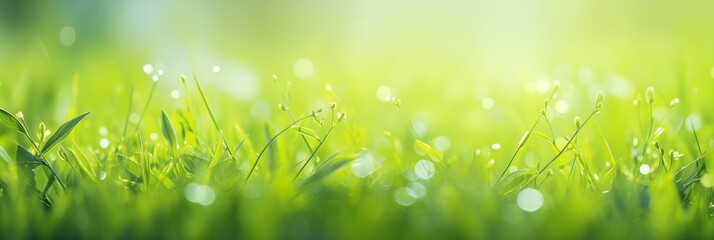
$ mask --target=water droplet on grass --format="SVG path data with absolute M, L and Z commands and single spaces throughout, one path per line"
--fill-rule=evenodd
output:
M 425 123 L 418 121 L 413 123 L 414 130 L 418 136 L 418 137 L 422 137 L 426 134 L 427 130 L 427 126 Z
M 481 104 L 484 109 L 489 110 L 493 108 L 494 106 L 494 100 L 492 98 L 488 97 L 487 97 L 482 100 Z
M 534 86 L 537 92 L 543 94 L 549 92 L 551 88 L 551 84 L 549 80 L 544 79 L 540 79 Z
M 443 152 L 444 152 L 450 149 L 451 143 L 449 138 L 445 136 L 439 136 L 434 139 L 434 147 Z
M 376 92 L 376 96 L 378 100 L 383 102 L 387 102 L 391 101 L 392 97 L 392 93 L 393 95 L 391 88 L 385 86 L 381 86 L 377 88 Z
M 687 118 L 685 122 L 685 125 L 688 131 L 689 130 L 691 132 L 694 130 L 698 130 L 697 131 L 701 128 L 702 124 L 702 120 L 700 115 L 696 114 L 690 114 Z M 694 128 L 695 129 L 692 129 L 692 124 Z
M 74 28 L 69 26 L 65 26 L 65 27 L 61 29 L 59 38 L 61 43 L 65 46 L 72 46 L 76 39 L 76 32 Z
M 216 66 L 218 65 L 214 66 L 213 65 L 212 70 L 215 74 L 216 73 L 220 72 L 221 69 L 220 66 Z
M 646 164 L 642 164 L 641 166 L 640 164 L 639 170 L 641 174 L 645 175 L 649 174 L 651 169 L 650 170 L 650 166 Z
M 518 207 L 525 211 L 530 212 L 534 212 L 540 209 L 543 205 L 544 200 L 541 192 L 535 189 L 531 188 L 527 188 L 518 193 L 517 199 L 517 203 Z
M 99 174 L 99 180 L 105 180 L 107 176 L 107 173 L 105 171 L 101 171 Z
M 565 101 L 564 100 L 560 100 L 556 102 L 555 106 L 555 110 L 559 113 L 564 113 L 568 112 L 569 108 L 569 104 Z
M 418 182 L 412 182 L 408 185 L 407 189 L 411 190 L 410 194 L 413 193 L 411 196 L 417 199 L 424 198 L 422 197 L 426 196 L 427 190 L 426 186 Z
M 106 149 L 108 147 L 110 143 L 108 139 L 104 138 L 102 138 L 101 140 L 100 138 L 99 144 L 101 148 Z
M 155 82 L 159 80 L 159 76 L 157 75 L 153 75 L 152 78 L 153 81 Z
M 178 99 L 180 96 L 180 92 L 178 90 L 175 90 L 171 91 L 171 97 L 174 99 Z
M 301 79 L 306 80 L 312 78 L 314 74 L 314 68 L 313 64 L 310 60 L 302 58 L 297 60 L 294 64 L 293 68 L 293 72 L 295 76 Z
M 216 198 L 215 191 L 211 187 L 192 183 L 186 186 L 184 193 L 186 199 L 190 202 L 197 203 L 201 205 L 206 206 L 210 205 L 214 202 Z
M 424 180 L 428 180 L 432 178 L 434 176 L 435 172 L 435 168 L 434 164 L 430 161 L 426 160 L 420 160 L 415 164 L 414 171 L 417 177 Z
M 417 199 L 412 196 L 417 194 L 412 190 L 411 189 L 402 187 L 394 191 L 394 198 L 397 203 L 403 206 L 409 206 L 415 203 Z
M 491 148 L 495 150 L 497 150 L 501 149 L 501 145 L 499 143 L 495 143 L 491 145 Z
M 156 133 L 152 133 L 150 134 L 150 138 L 152 141 L 156 141 L 158 138 L 158 134 Z
M 153 65 L 147 63 L 143 66 L 143 70 L 145 74 L 149 75 L 153 73 L 154 69 Z
M 140 115 L 136 113 L 131 113 L 129 117 L 130 122 L 135 124 L 139 122 L 140 118 Z
M 356 177 L 360 178 L 364 178 L 368 176 L 372 173 L 379 167 L 377 161 L 372 153 L 367 153 L 356 159 L 354 164 L 351 167 L 352 172 Z
M 99 132 L 100 135 L 102 136 L 106 136 L 108 133 L 108 129 L 105 127 L 100 127 Z

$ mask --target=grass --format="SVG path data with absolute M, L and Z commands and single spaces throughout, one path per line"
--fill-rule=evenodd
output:
M 440 133 L 419 134 L 408 102 L 394 97 L 389 103 L 398 108 L 372 114 L 369 109 L 355 110 L 348 115 L 367 116 L 368 122 L 347 118 L 349 104 L 342 103 L 330 85 L 322 101 L 330 103 L 323 109 L 307 105 L 304 92 L 292 93 L 290 85 L 273 76 L 278 98 L 275 116 L 266 121 L 250 120 L 247 126 L 261 126 L 245 130 L 225 112 L 246 110 L 226 101 L 212 105 L 194 74 L 194 89 L 187 85 L 185 77 L 179 79 L 185 91 L 181 106 L 160 111 L 156 107 L 170 107 L 152 100 L 159 82 L 153 82 L 133 129 L 129 118 L 140 90 L 125 93 L 129 103 L 127 116 L 116 114 L 111 119 L 125 119 L 122 124 L 112 124 L 105 119 L 92 119 L 94 115 L 104 115 L 101 105 L 85 105 L 93 114 L 84 113 L 68 121 L 51 135 L 43 122 L 36 130 L 29 128 L 20 109 L 7 107 L 1 111 L 0 186 L 0 239 L 73 237 L 96 239 L 133 238 L 165 238 L 196 239 L 241 237 L 255 239 L 278 238 L 304 239 L 435 238 L 657 238 L 714 238 L 714 193 L 708 153 L 711 147 L 702 137 L 711 138 L 711 127 L 695 127 L 693 121 L 685 122 L 687 112 L 677 110 L 679 99 L 671 101 L 663 115 L 656 112 L 660 107 L 652 87 L 645 89 L 643 99 L 636 97 L 634 106 L 608 101 L 603 92 L 595 94 L 595 101 L 574 106 L 571 111 L 586 114 L 569 125 L 551 104 L 560 98 L 558 82 L 540 107 L 527 110 L 537 119 L 530 127 L 494 128 L 479 135 L 487 144 L 473 146 L 467 131 L 451 135 L 450 148 L 431 140 Z M 400 119 L 396 128 L 369 135 L 363 129 L 380 129 L 383 119 Z M 457 130 L 461 127 L 449 121 L 454 115 L 444 114 L 434 126 Z M 520 139 L 505 140 L 497 135 L 508 131 L 525 132 Z M 613 129 L 628 122 L 638 125 L 624 133 Z M 98 136 L 92 129 L 101 126 L 109 127 L 107 136 Z M 113 139 L 106 148 L 92 144 L 100 138 Z M 161 132 L 163 139 L 151 139 L 151 133 Z M 504 141 L 497 148 L 490 137 Z M 624 109 L 626 116 L 607 112 Z

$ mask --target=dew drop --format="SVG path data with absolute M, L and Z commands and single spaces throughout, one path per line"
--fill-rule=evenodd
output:
M 306 80 L 312 78 L 314 74 L 314 68 L 313 64 L 310 60 L 302 58 L 297 60 L 294 64 L 293 68 L 293 72 L 295 76 L 301 79 Z
M 451 145 L 450 139 L 448 137 L 444 136 L 439 136 L 434 139 L 434 147 L 443 152 L 444 152 L 450 149 Z
M 559 113 L 567 113 L 569 109 L 569 105 L 567 102 L 563 100 L 560 100 L 556 102 L 555 106 L 555 110 Z
M 385 86 L 381 86 L 377 88 L 376 92 L 376 96 L 379 101 L 386 102 L 391 101 L 393 93 L 392 92 L 391 88 Z
M 109 140 L 105 138 L 101 138 L 99 142 L 100 147 L 104 149 L 108 148 L 109 144 L 110 144 Z
M 434 176 L 435 172 L 435 168 L 434 164 L 430 161 L 426 160 L 420 160 L 415 164 L 414 171 L 417 177 L 424 180 L 428 180 L 432 178 Z
M 646 164 L 642 164 L 639 168 L 640 174 L 641 172 L 644 176 L 645 175 L 649 174 L 651 169 L 650 170 L 650 166 Z
M 494 106 L 494 100 L 492 98 L 488 97 L 487 97 L 482 100 L 481 104 L 484 109 L 489 110 L 493 108 Z
M 351 170 L 354 175 L 359 178 L 364 178 L 368 176 L 374 172 L 379 166 L 377 161 L 372 153 L 367 153 L 356 159 L 353 165 L 351 166 Z
M 535 189 L 531 188 L 527 188 L 518 193 L 517 199 L 517 203 L 518 207 L 527 212 L 534 212 L 540 209 L 543 205 L 544 201 L 543 196 L 541 192 Z
M 65 26 L 65 27 L 61 29 L 59 38 L 61 43 L 65 46 L 72 46 L 76 39 L 76 32 L 74 28 L 69 26 Z
M 397 203 L 403 206 L 409 206 L 415 203 L 417 199 L 412 196 L 417 194 L 412 190 L 411 189 L 402 187 L 394 191 L 394 198 Z
M 99 132 L 100 135 L 102 136 L 106 136 L 108 133 L 108 129 L 105 127 L 100 127 Z
M 147 63 L 143 66 L 143 70 L 145 74 L 149 75 L 153 73 L 154 69 L 153 65 Z

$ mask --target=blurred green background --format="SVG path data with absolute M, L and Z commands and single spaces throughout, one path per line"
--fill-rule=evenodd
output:
M 348 105 L 367 111 L 379 111 L 374 92 L 381 86 L 388 86 L 396 97 L 402 98 L 407 109 L 457 117 L 461 126 L 471 130 L 482 130 L 490 116 L 498 123 L 507 120 L 503 108 L 515 110 L 517 114 L 530 113 L 531 107 L 521 108 L 533 93 L 542 94 L 553 79 L 563 82 L 566 100 L 578 102 L 580 94 L 591 98 L 598 89 L 627 102 L 635 97 L 635 92 L 649 86 L 675 88 L 667 97 L 683 97 L 711 89 L 714 54 L 713 3 L 701 1 L 674 3 L 667 1 L 547 1 L 536 3 L 515 1 L 331 1 L 55 1 L 2 1 L 0 32 L 0 63 L 3 67 L 0 103 L 10 109 L 49 104 L 55 110 L 67 109 L 71 81 L 77 76 L 80 84 L 79 99 L 89 98 L 112 107 L 121 105 L 114 96 L 151 86 L 141 67 L 147 63 L 164 70 L 158 96 L 167 100 L 171 90 L 180 90 L 178 75 L 196 74 L 210 84 L 217 94 L 228 96 L 237 105 L 268 102 L 276 95 L 270 79 L 273 74 L 313 91 L 330 83 Z M 495 114 L 488 115 L 479 109 L 484 98 L 493 98 Z M 301 79 L 294 73 L 300 65 L 308 70 Z M 213 65 L 222 68 L 219 73 L 211 72 Z M 65 113 L 59 112 L 54 119 L 62 119 Z M 66 42 L 62 43 L 63 28 Z
M 600 222 L 600 237 L 655 236 L 668 219 L 682 220 L 661 231 L 685 238 L 684 231 L 713 230 L 697 218 L 665 208 L 646 220 L 629 222 L 637 213 L 623 216 L 589 206 L 609 206 L 603 196 L 581 189 L 572 194 L 562 182 L 546 186 L 546 211 L 524 216 L 511 199 L 487 195 L 492 174 L 487 160 L 494 159 L 496 172 L 501 172 L 519 140 L 537 117 L 556 80 L 561 89 L 549 112 L 555 133 L 560 139 L 573 131 L 573 117 L 590 114 L 597 90 L 606 92 L 605 108 L 583 134 L 582 143 L 592 147 L 591 161 L 601 167 L 608 158 L 631 160 L 633 139 L 642 135 L 642 111 L 632 106 L 649 85 L 657 89 L 654 116 L 661 118 L 674 98 L 681 100 L 664 121 L 663 145 L 682 151 L 690 160 L 696 156 L 689 131 L 683 131 L 686 118 L 696 126 L 705 149 L 714 146 L 711 123 L 714 114 L 714 2 L 710 1 L 390 1 L 98 1 L 83 0 L 41 1 L 0 0 L 0 107 L 11 112 L 23 111 L 30 127 L 43 121 L 54 127 L 83 111 L 93 112 L 77 129 L 71 145 L 96 154 L 97 164 L 109 172 L 109 180 L 122 174 L 110 170 L 100 139 L 107 138 L 113 147 L 120 143 L 125 118 L 135 124 L 153 85 L 152 78 L 158 78 L 157 89 L 140 129 L 146 135 L 160 133 L 159 114 L 163 108 L 169 112 L 187 106 L 179 75 L 197 75 L 231 146 L 245 137 L 236 127 L 246 130 L 257 149 L 266 142 L 264 128 L 287 126 L 291 121 L 277 106 L 281 99 L 272 79 L 275 74 L 280 85 L 290 81 L 292 110 L 302 116 L 335 100 L 348 115 L 349 120 L 319 155 L 324 156 L 344 147 L 363 147 L 374 150 L 388 183 L 366 182 L 345 171 L 313 198 L 289 199 L 282 183 L 270 184 L 270 177 L 260 178 L 269 193 L 257 198 L 246 197 L 229 186 L 214 186 L 219 193 L 218 202 L 207 210 L 185 202 L 180 191 L 157 190 L 164 198 L 129 193 L 118 184 L 94 183 L 72 193 L 59 196 L 80 201 L 60 201 L 58 209 L 74 209 L 84 203 L 96 210 L 55 212 L 56 219 L 70 219 L 76 222 L 52 221 L 55 232 L 86 231 L 87 220 L 105 215 L 116 236 L 170 236 L 172 230 L 151 230 L 158 220 L 169 220 L 168 226 L 195 226 L 172 234 L 197 234 L 211 232 L 208 225 L 191 225 L 210 218 L 222 230 L 251 229 L 250 237 L 304 236 L 338 237 L 364 226 L 366 236 L 391 230 L 389 237 L 419 236 L 422 232 L 455 234 L 450 237 L 523 237 L 537 230 L 550 237 L 568 237 L 571 230 L 584 238 Z M 475 149 L 486 151 L 475 167 L 491 176 L 476 177 L 475 184 L 464 187 L 445 177 L 427 184 L 429 196 L 406 211 L 394 203 L 394 188 L 413 182 L 406 176 L 419 157 L 410 152 L 397 162 L 390 147 L 394 137 L 411 151 L 411 120 L 419 138 L 446 152 L 455 169 L 466 170 Z M 515 164 L 525 169 L 548 159 L 551 146 L 542 143 L 528 148 Z M 278 157 L 294 158 L 306 154 L 294 135 L 279 143 L 288 150 Z M 210 145 L 196 148 L 213 149 L 214 134 L 206 114 L 200 110 L 196 121 Z M 8 130 L 0 127 L 0 146 L 13 153 L 17 138 Z M 126 210 L 137 217 L 117 214 L 114 196 L 141 207 Z M 507 227 L 486 231 L 505 222 L 522 227 L 522 231 L 509 232 Z M 252 210 L 266 215 L 266 224 L 251 222 Z M 673 186 L 665 185 L 662 196 L 674 202 Z M 41 213 L 33 213 L 24 228 L 42 221 Z M 558 221 L 564 228 L 548 223 L 567 214 L 573 222 Z M 386 98 L 401 99 L 401 110 L 395 108 Z M 253 159 L 241 159 L 243 171 Z M 400 236 L 399 228 L 416 230 Z M 621 231 L 633 226 L 639 230 L 632 233 Z M 195 179 L 181 179 L 176 182 L 184 185 Z M 147 229 L 122 232 L 140 225 Z M 350 225 L 354 215 L 362 223 Z M 102 127 L 110 133 L 100 136 Z M 3 215 L 6 224 L 12 217 Z

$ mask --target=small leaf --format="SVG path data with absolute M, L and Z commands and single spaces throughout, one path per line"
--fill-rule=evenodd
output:
M 309 177 L 302 183 L 300 187 L 301 191 L 306 189 L 307 186 L 317 183 L 324 179 L 336 171 L 342 168 L 354 160 L 363 155 L 361 154 L 347 154 L 339 155 L 336 153 L 324 160 L 325 164 L 318 167 L 314 174 Z
M 225 152 L 225 148 L 223 146 L 222 142 L 218 141 L 214 153 L 210 162 L 208 168 L 209 171 L 213 169 L 218 163 L 222 158 Z
M 12 114 L 3 109 L 0 109 L 0 122 L 2 122 L 12 129 L 12 130 L 25 134 L 27 131 L 25 127 L 21 122 L 20 120 L 15 117 L 16 116 Z
M 47 141 L 44 145 L 41 151 L 43 153 L 47 153 L 50 149 L 63 140 L 66 139 L 69 134 L 78 123 L 90 113 L 86 112 L 65 123 L 61 126 L 58 129 Z
M 302 135 L 308 137 L 313 138 L 319 141 L 320 139 L 318 135 L 317 135 L 315 131 L 309 128 L 300 126 L 293 126 L 292 128 Z
M 521 169 L 507 176 L 500 181 L 498 187 L 500 194 L 507 195 L 511 193 L 519 190 L 523 187 L 530 183 L 531 181 L 535 179 L 536 175 L 536 171 L 529 169 Z
M 178 146 L 177 144 L 175 131 L 170 119 L 167 114 L 163 111 L 162 112 L 162 132 L 164 136 L 172 147 L 172 150 Z
M 437 162 L 441 162 L 442 160 L 443 154 L 441 151 L 433 149 L 431 146 L 421 141 L 417 140 L 416 139 L 414 144 L 415 152 L 420 155 L 428 155 L 433 161 Z

